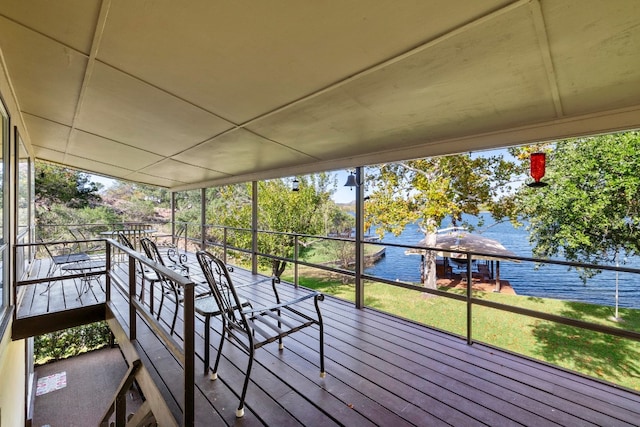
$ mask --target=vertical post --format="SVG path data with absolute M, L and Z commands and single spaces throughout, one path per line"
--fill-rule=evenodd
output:
M 184 358 L 185 362 L 184 371 L 184 403 L 183 426 L 194 426 L 194 398 L 195 352 L 195 348 L 194 343 L 195 339 L 194 320 L 195 315 L 194 306 L 194 290 L 195 284 L 189 283 L 184 286 L 184 324 L 183 328 L 184 338 Z
M 171 216 L 171 241 L 173 245 L 177 245 L 175 238 L 175 221 L 176 199 L 176 193 L 172 191 L 171 194 L 170 202 Z
M 135 263 L 136 261 L 134 257 L 130 255 L 128 258 L 129 262 L 128 266 L 129 274 L 129 328 L 130 332 L 129 337 L 130 340 L 137 340 L 136 311 L 135 306 L 132 301 L 135 300 L 136 294 L 136 278 Z
M 356 167 L 356 201 L 355 224 L 355 302 L 357 308 L 364 308 L 364 284 L 362 280 L 364 261 L 364 249 L 363 245 L 364 235 L 364 195 L 362 167 Z
M 111 278 L 110 274 L 111 270 L 111 264 L 112 262 L 111 257 L 113 248 L 112 247 L 108 240 L 105 240 L 106 248 L 106 264 L 105 287 L 105 300 L 106 302 L 110 301 L 111 297 Z
M 298 268 L 299 246 L 299 237 L 296 233 L 294 241 L 294 283 L 295 287 L 298 287 L 298 276 L 299 272 Z
M 258 238 L 257 234 L 258 224 L 258 185 L 257 181 L 252 181 L 252 223 L 251 227 L 252 231 L 252 274 L 258 274 L 258 261 L 257 257 L 258 247 Z
M 472 304 L 471 300 L 472 294 L 472 258 L 471 254 L 467 254 L 467 272 L 466 270 L 467 278 L 467 287 L 466 291 L 467 309 L 467 344 L 471 345 L 473 343 L 472 334 Z
M 494 275 L 495 279 L 495 287 L 494 292 L 501 292 L 500 272 L 500 261 L 496 261 L 495 263 L 496 267 Z
M 201 219 L 200 217 L 201 223 L 201 250 L 206 250 L 205 240 L 206 230 L 206 206 L 207 202 L 206 197 L 206 188 L 202 188 L 201 191 Z
M 226 226 L 224 226 L 223 231 L 223 260 L 226 265 L 227 263 L 227 233 L 228 231 Z

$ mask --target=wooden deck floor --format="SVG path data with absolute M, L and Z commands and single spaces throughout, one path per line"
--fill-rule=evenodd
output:
M 341 426 L 432 426 L 445 425 L 468 426 L 476 425 L 581 426 L 597 425 L 606 426 L 640 425 L 640 395 L 479 344 L 469 346 L 462 340 L 398 318 L 368 309 L 356 310 L 352 303 L 329 297 L 321 304 L 325 325 L 326 378 L 319 378 L 317 329 L 308 328 L 289 337 L 285 342 L 285 350 L 279 351 L 276 342 L 258 350 L 247 395 L 244 419 L 238 421 L 234 414 L 248 357 L 234 345 L 225 344 L 218 381 L 211 381 L 203 373 L 203 320 L 196 316 L 196 396 L 195 401 L 197 425 Z M 182 403 L 181 367 L 143 323 L 138 321 L 138 342 L 145 363 L 163 389 L 173 411 L 177 414 Z M 258 304 L 270 298 L 270 283 L 240 288 L 242 295 Z M 127 328 L 128 305 L 122 292 L 114 289 L 112 299 L 119 321 Z M 219 340 L 220 320 L 213 318 L 211 330 L 211 354 L 213 359 Z M 237 283 L 250 283 L 256 280 L 248 271 L 236 269 L 233 276 Z M 292 297 L 299 291 L 287 284 L 280 284 L 284 297 Z M 181 332 L 181 310 L 176 330 Z M 168 319 L 169 310 L 165 310 L 163 318 Z
M 18 318 L 30 316 L 35 316 L 58 311 L 69 310 L 105 302 L 104 279 L 95 277 L 84 279 L 62 279 L 36 284 L 20 286 L 22 294 L 17 314 Z M 29 279 L 33 280 L 45 278 L 50 264 L 48 260 L 37 259 L 31 267 Z

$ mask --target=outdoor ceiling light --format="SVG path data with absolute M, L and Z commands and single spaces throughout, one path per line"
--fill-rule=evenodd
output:
M 294 178 L 292 182 L 292 185 L 291 190 L 295 192 L 299 191 L 299 180 L 298 182 L 297 178 Z
M 527 184 L 527 185 L 534 188 L 547 186 L 548 184 L 541 181 L 545 174 L 545 166 L 546 160 L 545 153 L 541 152 L 537 152 L 535 153 L 531 153 L 530 158 L 530 175 L 535 181 Z

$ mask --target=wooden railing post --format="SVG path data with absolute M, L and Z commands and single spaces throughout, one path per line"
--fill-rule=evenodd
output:
M 299 270 L 298 272 L 299 265 L 298 267 L 299 247 L 299 235 L 297 234 L 295 235 L 294 244 L 294 283 L 295 287 L 298 287 L 299 282 L 298 281 L 298 276 Z
M 131 302 L 135 300 L 136 292 L 136 276 L 135 265 L 136 261 L 134 257 L 130 255 L 128 258 L 129 264 L 128 268 L 129 280 L 129 327 L 130 333 L 129 340 L 137 340 L 137 335 L 136 318 L 137 318 L 135 305 Z
M 205 221 L 206 223 L 206 189 L 202 187 L 201 192 L 201 210 L 200 208 L 201 214 L 201 241 L 200 250 L 206 250 L 205 242 L 206 228 Z
M 223 260 L 226 265 L 227 262 L 227 240 L 228 236 L 227 232 L 227 228 L 226 225 L 223 229 Z
M 195 322 L 194 297 L 195 294 L 194 290 L 195 286 L 192 282 L 184 286 L 184 347 L 184 391 L 183 426 L 194 426 L 194 399 L 195 347 L 194 343 L 195 339 L 195 330 L 194 326 Z M 209 349 L 204 350 L 209 352 Z
M 252 235 L 252 245 L 251 256 L 252 266 L 251 270 L 254 275 L 258 273 L 258 260 L 257 256 L 258 248 L 258 185 L 257 181 L 252 181 L 252 221 L 251 225 Z
M 112 260 L 111 256 L 112 252 L 112 247 L 108 240 L 106 240 L 106 266 L 105 291 L 105 302 L 111 301 L 111 278 L 110 274 L 111 270 L 111 264 Z
M 467 283 L 466 299 L 467 307 L 467 344 L 473 344 L 472 331 L 472 258 L 471 254 L 467 254 L 467 269 L 466 273 Z
M 364 237 L 364 190 L 363 185 L 362 167 L 356 167 L 356 201 L 355 224 L 355 302 L 356 308 L 364 308 L 364 283 L 362 279 L 362 275 L 364 270 L 364 247 L 363 243 Z

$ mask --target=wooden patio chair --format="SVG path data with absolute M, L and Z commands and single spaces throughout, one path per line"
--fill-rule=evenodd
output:
M 198 251 L 197 258 L 205 277 L 210 287 L 220 311 L 223 325 L 220 343 L 211 376 L 212 381 L 217 379 L 217 372 L 224 342 L 225 336 L 248 354 L 249 359 L 239 403 L 236 413 L 237 418 L 244 416 L 244 402 L 252 367 L 255 350 L 269 343 L 278 341 L 280 350 L 284 349 L 282 338 L 309 326 L 317 325 L 319 329 L 320 375 L 325 377 L 324 356 L 324 342 L 323 325 L 319 302 L 324 299 L 324 295 L 318 292 L 311 292 L 303 296 L 290 301 L 281 301 L 277 291 L 276 284 L 280 282 L 274 276 L 272 283 L 276 304 L 264 307 L 245 308 L 234 287 L 228 270 L 222 261 L 206 251 Z M 304 313 L 300 306 L 302 302 L 313 298 L 316 316 L 312 317 Z

